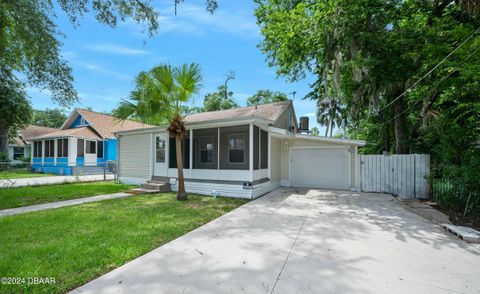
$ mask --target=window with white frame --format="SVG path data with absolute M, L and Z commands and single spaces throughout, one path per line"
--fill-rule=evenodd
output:
M 200 162 L 205 163 L 212 163 L 214 158 L 214 137 L 212 136 L 207 136 L 205 137 L 201 137 L 200 140 Z
M 13 159 L 16 160 L 24 158 L 24 147 L 13 147 Z
M 158 136 L 156 138 L 156 162 L 161 163 L 165 162 L 165 149 L 166 143 L 165 145 L 165 140 Z
M 244 135 L 242 134 L 232 134 L 228 136 L 228 149 L 229 153 L 228 154 L 229 158 L 228 159 L 229 163 L 244 163 L 245 153 Z
M 86 146 L 85 150 L 86 154 L 96 154 L 96 141 L 92 141 L 88 140 L 87 142 L 86 140 Z

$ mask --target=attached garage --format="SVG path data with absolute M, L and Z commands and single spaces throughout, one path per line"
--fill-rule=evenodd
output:
M 306 188 L 334 189 L 345 190 L 358 190 L 359 176 L 358 147 L 366 145 L 364 141 L 314 136 L 309 136 L 300 134 L 296 134 L 295 136 L 282 139 L 281 182 L 282 186 Z
M 296 187 L 321 188 L 344 189 L 350 189 L 351 161 L 351 156 L 348 148 L 339 147 L 341 148 L 318 148 L 296 149 L 291 149 L 291 186 Z

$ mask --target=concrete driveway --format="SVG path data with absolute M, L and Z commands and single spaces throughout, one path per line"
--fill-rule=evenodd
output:
M 480 248 L 470 245 L 447 234 L 440 228 L 407 210 L 388 195 L 301 189 L 280 189 L 245 205 L 75 290 L 80 293 L 313 293 L 480 293 Z

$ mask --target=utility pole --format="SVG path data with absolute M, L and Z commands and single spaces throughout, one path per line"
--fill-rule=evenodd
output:
M 295 99 L 295 96 L 297 92 L 294 90 L 294 91 L 290 93 L 293 97 L 292 101 L 293 100 Z
M 226 79 L 224 85 L 225 95 L 224 99 L 227 100 L 228 98 L 228 91 L 227 84 L 229 80 L 231 80 L 235 79 L 235 72 L 233 71 L 231 71 L 226 74 Z

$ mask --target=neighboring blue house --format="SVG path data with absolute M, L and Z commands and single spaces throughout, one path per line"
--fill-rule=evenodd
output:
M 36 137 L 32 139 L 32 171 L 39 172 L 53 173 L 59 175 L 69 175 L 81 173 L 97 172 L 103 168 L 106 161 L 115 161 L 117 158 L 117 140 L 112 132 L 149 127 L 152 126 L 128 120 L 124 121 L 118 121 L 112 116 L 83 109 L 75 109 L 67 119 L 60 129 L 60 130 Z

